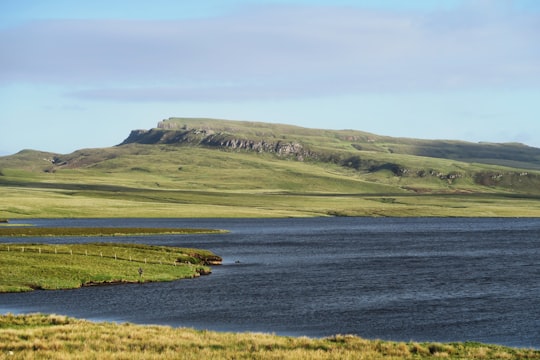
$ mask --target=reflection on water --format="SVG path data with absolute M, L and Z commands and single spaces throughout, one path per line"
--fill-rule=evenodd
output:
M 0 294 L 0 311 L 57 313 L 90 319 L 203 328 L 224 331 L 251 331 L 320 337 L 340 333 L 352 333 L 368 338 L 425 341 L 458 341 L 471 340 L 515 346 L 540 347 L 540 219 L 425 219 L 318 218 L 313 219 L 136 219 L 31 220 L 37 226 L 133 226 L 217 228 L 230 230 L 230 234 L 212 235 L 175 235 L 120 238 L 83 238 L 9 239 L 21 242 L 55 242 L 124 241 L 209 249 L 224 258 L 224 265 L 214 268 L 211 276 L 166 283 L 138 284 L 59 291 L 39 291 L 23 294 Z

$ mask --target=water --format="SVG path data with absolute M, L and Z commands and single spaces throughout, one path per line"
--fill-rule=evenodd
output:
M 141 219 L 25 220 L 38 226 L 126 226 L 218 228 L 231 230 L 230 234 L 184 236 L 176 235 L 121 238 L 100 238 L 96 241 L 135 242 L 209 249 L 224 258 L 224 265 L 213 267 L 213 275 L 195 279 L 164 283 L 122 285 L 62 291 L 38 291 L 22 294 L 0 294 L 0 312 L 39 312 L 63 314 L 88 319 L 192 327 L 211 330 L 268 332 L 284 335 L 320 337 L 336 334 L 354 334 L 367 338 L 409 341 L 476 341 L 520 347 L 540 348 L 540 219 L 317 218 L 310 219 Z M 9 239 L 14 242 L 89 242 L 97 238 Z

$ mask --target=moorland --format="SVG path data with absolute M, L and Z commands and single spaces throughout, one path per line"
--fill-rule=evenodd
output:
M 540 217 L 540 149 L 516 143 L 500 144 L 394 138 L 352 130 L 310 129 L 287 125 L 207 119 L 169 118 L 151 130 L 134 130 L 121 144 L 107 148 L 81 149 L 69 154 L 59 154 L 30 149 L 0 158 L 0 221 L 29 218 L 148 217 L 289 217 L 346 216 Z M 294 338 L 263 334 L 235 334 L 128 324 L 96 323 L 54 315 L 6 315 L 0 315 L 0 357 L 17 358 L 187 358 L 372 359 L 434 358 L 479 359 L 540 359 L 540 351 L 474 343 L 444 344 L 366 340 L 355 336 L 341 335 L 323 339 Z M 128 282 L 143 281 L 137 270 L 145 260 L 145 281 L 160 281 L 188 277 L 207 268 L 191 250 L 173 253 L 161 248 L 113 244 L 87 244 L 80 248 L 69 245 L 18 244 L 15 252 L 6 243 L 2 248 L 2 261 L 9 261 L 16 284 L 2 284 L 7 291 L 66 288 L 122 279 Z M 28 283 L 27 278 L 41 278 L 42 282 Z M 52 283 L 49 279 L 52 270 L 58 277 Z M 26 288 L 13 288 L 26 283 Z
M 264 217 L 345 216 L 402 216 L 535 217 L 540 215 L 540 149 L 516 143 L 473 143 L 449 140 L 427 140 L 387 137 L 354 130 L 329 130 L 304 128 L 289 125 L 209 119 L 172 118 L 159 122 L 158 127 L 148 130 L 134 130 L 121 144 L 105 148 L 82 149 L 69 154 L 59 154 L 27 149 L 9 156 L 0 157 L 0 218 L 101 217 Z

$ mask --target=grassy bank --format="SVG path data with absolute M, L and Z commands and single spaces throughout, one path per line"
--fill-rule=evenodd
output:
M 337 335 L 333 337 L 320 339 L 286 337 L 264 334 L 242 333 L 222 333 L 156 326 L 139 326 L 131 324 L 96 323 L 54 315 L 8 315 L 0 316 L 0 358 L 32 359 L 37 358 L 74 359 L 93 359 L 97 358 L 118 359 L 312 359 L 427 359 L 439 358 L 460 359 L 540 359 L 540 351 L 517 349 L 500 346 L 475 343 L 440 343 L 392 342 L 376 340 L 366 340 L 358 337 Z
M 122 228 L 114 227 L 110 228 L 90 227 L 72 227 L 50 228 L 24 227 L 8 227 L 0 228 L 0 237 L 48 236 L 130 236 L 160 234 L 175 235 L 186 234 L 203 234 L 222 233 L 226 232 L 225 230 L 203 229 L 175 228 Z
M 221 259 L 209 251 L 193 249 L 132 244 L 94 243 L 88 244 L 54 245 L 42 244 L 0 244 L 0 262 L 2 270 L 0 274 L 0 292 L 21 292 L 36 289 L 66 289 L 84 286 L 112 283 L 129 283 L 155 281 L 170 281 L 179 279 L 196 277 L 210 272 L 209 263 L 219 263 Z M 144 271 L 139 274 L 139 267 Z

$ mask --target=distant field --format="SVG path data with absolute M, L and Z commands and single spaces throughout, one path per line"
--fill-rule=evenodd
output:
M 492 217 L 540 217 L 540 199 L 536 196 L 526 196 L 518 194 L 480 193 L 415 194 L 402 191 L 394 193 L 345 193 L 273 191 L 255 190 L 221 190 L 197 191 L 174 189 L 161 189 L 125 187 L 122 191 L 102 189 L 87 189 L 73 190 L 44 188 L 35 184 L 31 186 L 0 186 L 0 196 L 3 200 L 0 206 L 0 216 L 8 219 L 25 218 L 73 218 L 96 217 L 153 217 L 157 218 L 224 217 L 302 217 L 325 216 L 396 216 L 400 217 L 415 216 Z M 93 179 L 86 178 L 89 183 Z

